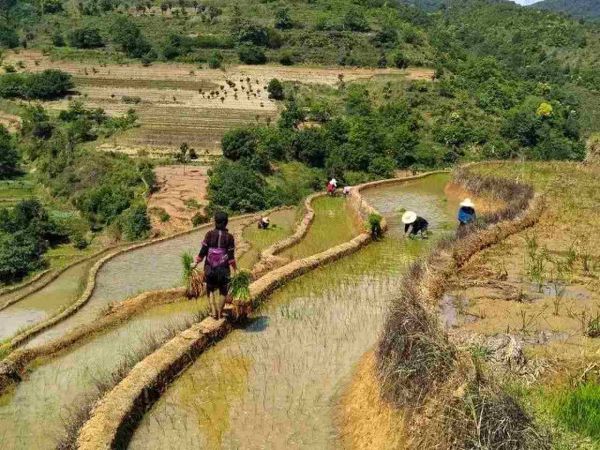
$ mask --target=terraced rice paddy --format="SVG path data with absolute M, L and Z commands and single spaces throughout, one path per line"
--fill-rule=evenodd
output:
M 280 256 L 293 260 L 302 258 L 316 254 L 334 246 L 350 240 L 359 233 L 358 226 L 352 212 L 345 199 L 341 197 L 333 197 L 325 196 L 316 198 L 312 203 L 315 213 L 314 219 L 305 237 L 297 244 L 282 252 Z
M 258 260 L 260 256 L 260 252 L 275 243 L 291 235 L 295 232 L 295 227 L 299 214 L 298 210 L 291 208 L 286 210 L 277 211 L 269 215 L 271 225 L 269 229 L 265 230 L 258 229 L 257 225 L 251 225 L 244 229 L 243 234 L 243 238 L 251 244 L 251 248 L 239 258 L 239 266 L 245 269 L 250 269 Z
M 360 356 L 374 344 L 381 327 L 387 303 L 397 291 L 402 273 L 410 262 L 450 227 L 456 204 L 443 199 L 443 188 L 448 176 L 431 176 L 405 185 L 379 188 L 366 192 L 367 199 L 388 218 L 390 230 L 385 239 L 328 266 L 318 269 L 287 284 L 268 299 L 247 328 L 235 331 L 231 336 L 203 355 L 172 385 L 144 418 L 133 438 L 130 447 L 136 449 L 201 448 L 260 449 L 268 442 L 271 448 L 332 448 L 336 446 L 335 409 L 336 397 Z M 415 241 L 402 238 L 403 228 L 396 210 L 401 207 L 413 209 L 430 221 L 435 238 L 430 241 Z

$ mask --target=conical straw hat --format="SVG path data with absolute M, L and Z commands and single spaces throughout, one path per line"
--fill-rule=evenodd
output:
M 411 211 L 406 211 L 403 215 L 401 221 L 405 224 L 410 224 L 416 221 L 417 215 L 415 212 Z

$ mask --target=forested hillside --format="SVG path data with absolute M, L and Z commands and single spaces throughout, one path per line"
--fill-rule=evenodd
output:
M 567 13 L 575 17 L 584 18 L 600 18 L 600 3 L 596 0 L 544 0 L 535 4 L 535 8 Z

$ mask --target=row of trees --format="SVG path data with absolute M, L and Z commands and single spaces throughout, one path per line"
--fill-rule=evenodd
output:
M 7 73 L 0 76 L 0 98 L 12 98 L 50 100 L 58 98 L 67 94 L 74 86 L 71 75 L 59 70 L 49 69 L 39 73 Z

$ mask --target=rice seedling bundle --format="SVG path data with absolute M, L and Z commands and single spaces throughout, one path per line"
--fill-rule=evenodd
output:
M 250 292 L 249 287 L 251 280 L 251 275 L 249 271 L 244 270 L 240 270 L 231 278 L 230 285 L 230 293 L 233 301 L 242 304 L 249 303 L 250 299 Z

